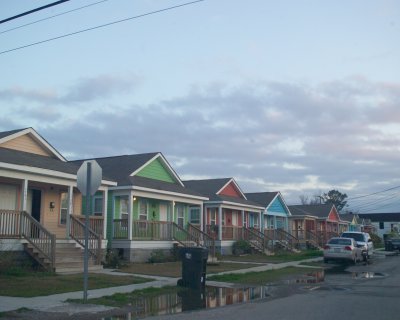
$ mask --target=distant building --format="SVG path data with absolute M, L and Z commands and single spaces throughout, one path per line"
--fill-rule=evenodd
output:
M 370 219 L 371 223 L 375 228 L 378 236 L 383 237 L 383 235 L 392 232 L 400 232 L 400 212 L 395 213 L 379 213 L 363 214 L 359 214 L 359 217 L 363 219 Z

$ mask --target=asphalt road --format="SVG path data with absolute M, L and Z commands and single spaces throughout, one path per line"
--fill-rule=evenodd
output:
M 365 265 L 361 263 L 341 270 L 334 269 L 332 273 L 326 273 L 324 282 L 313 284 L 298 284 L 290 290 L 286 290 L 287 294 L 278 293 L 274 296 L 273 289 L 269 298 L 255 302 L 199 311 L 187 312 L 179 314 L 146 318 L 159 320 L 176 319 L 188 319 L 195 320 L 199 319 L 238 320 L 249 319 L 290 320 L 294 319 L 299 320 L 336 320 L 340 319 L 347 320 L 357 319 L 370 320 L 386 320 L 400 319 L 400 256 L 386 257 L 378 256 L 373 259 L 372 264 Z M 283 284 L 280 289 L 285 289 Z

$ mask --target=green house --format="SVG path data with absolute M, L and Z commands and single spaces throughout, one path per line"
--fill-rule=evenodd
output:
M 107 223 L 108 229 L 107 238 L 111 247 L 116 249 L 120 249 L 124 256 L 131 261 L 143 261 L 147 259 L 153 250 L 162 250 L 168 251 L 172 248 L 174 241 L 184 237 L 189 224 L 203 230 L 203 220 L 200 215 L 203 209 L 203 201 L 209 199 L 199 193 L 186 188 L 182 181 L 163 155 L 159 153 L 147 153 L 143 154 L 128 155 L 100 158 L 95 159 L 103 170 L 103 175 L 117 182 L 117 186 L 109 188 L 107 205 L 109 214 Z M 94 196 L 101 203 L 101 194 Z

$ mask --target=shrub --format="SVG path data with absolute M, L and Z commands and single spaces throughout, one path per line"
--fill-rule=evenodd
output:
M 167 262 L 169 261 L 167 257 L 165 255 L 163 250 L 159 249 L 152 251 L 150 256 L 148 260 L 149 263 L 160 263 Z
M 232 253 L 235 255 L 239 255 L 244 254 L 251 253 L 251 248 L 250 243 L 244 240 L 237 240 L 233 245 L 232 249 Z
M 372 240 L 374 247 L 374 248 L 378 248 L 383 246 L 383 242 L 381 238 L 376 234 L 372 233 L 370 233 L 370 236 Z
M 122 263 L 122 259 L 120 255 L 119 256 L 119 251 L 115 249 L 108 248 L 106 253 L 105 260 L 103 263 L 103 266 L 107 268 L 117 268 L 121 267 Z

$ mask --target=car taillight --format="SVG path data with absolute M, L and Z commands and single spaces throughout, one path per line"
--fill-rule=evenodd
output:
M 322 248 L 325 250 L 331 249 L 330 248 L 330 246 L 326 245 Z
M 347 251 L 352 251 L 352 248 L 349 246 L 347 246 L 343 249 Z

